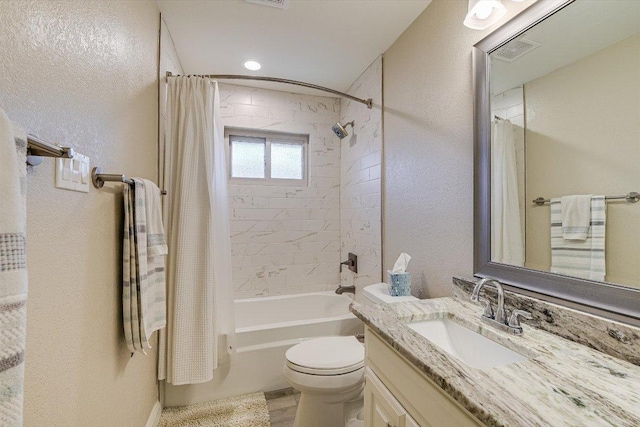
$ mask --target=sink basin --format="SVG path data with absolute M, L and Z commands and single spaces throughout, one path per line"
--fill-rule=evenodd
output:
M 443 318 L 423 321 L 408 324 L 409 327 L 427 339 L 447 353 L 471 367 L 481 369 L 489 368 L 516 363 L 527 360 L 528 358 L 469 329 L 449 319 Z

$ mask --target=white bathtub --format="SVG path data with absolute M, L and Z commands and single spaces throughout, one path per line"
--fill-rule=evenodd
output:
M 164 391 L 164 402 L 166 406 L 175 406 L 193 404 L 258 391 L 269 391 L 289 387 L 283 376 L 284 355 L 287 349 L 300 342 L 313 337 L 341 335 L 345 336 L 363 333 L 363 324 L 347 309 L 352 300 L 348 295 L 337 295 L 333 292 L 314 293 L 235 300 L 236 338 L 236 353 L 231 356 L 231 363 L 225 363 L 215 371 L 213 380 L 204 384 L 177 386 L 165 384 Z

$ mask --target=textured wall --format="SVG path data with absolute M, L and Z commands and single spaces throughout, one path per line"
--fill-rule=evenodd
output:
M 350 135 L 341 141 L 341 185 L 340 198 L 341 260 L 346 260 L 350 251 L 358 256 L 358 274 L 354 273 L 344 267 L 340 278 L 342 286 L 357 285 L 356 298 L 362 297 L 362 287 L 381 281 L 381 265 L 382 261 L 381 246 L 381 168 L 382 146 L 382 56 L 375 60 L 351 86 L 347 93 L 364 99 L 373 98 L 374 108 L 370 110 L 362 104 L 346 99 L 341 99 L 341 124 L 355 120 L 354 128 L 348 128 Z
M 507 13 L 498 23 L 484 31 L 471 30 L 463 26 L 468 4 L 467 0 L 434 0 L 425 10 L 385 53 L 383 78 L 384 110 L 384 268 L 391 268 L 398 252 L 406 252 L 413 256 L 409 270 L 412 274 L 414 294 L 424 297 L 451 295 L 451 276 L 473 274 L 473 129 L 472 46 L 499 25 L 533 2 L 529 0 L 522 3 L 506 1 Z
M 157 397 L 155 350 L 131 358 L 123 338 L 121 316 L 121 188 L 111 184 L 99 192 L 92 187 L 89 194 L 54 189 L 53 159 L 47 159 L 28 174 L 28 195 L 27 260 L 29 272 L 29 286 L 25 397 L 25 426 L 143 426 Z M 29 131 L 49 140 L 68 144 L 90 157 L 93 165 L 101 165 L 106 171 L 156 179 L 158 11 L 154 2 L 1 1 L 0 11 L 0 107 Z
M 640 71 L 640 35 L 635 35 L 537 79 L 525 84 L 527 201 L 541 196 L 546 198 L 574 194 L 621 195 L 640 188 Z M 640 205 L 623 202 L 607 202 L 606 251 L 606 281 L 640 287 L 640 239 Z M 527 202 L 526 258 L 528 267 L 549 271 L 551 262 L 550 245 L 550 209 L 548 204 L 541 208 Z
M 320 291 L 336 288 L 340 280 L 338 272 L 340 251 L 339 217 L 340 189 L 340 142 L 330 129 L 339 119 L 340 104 L 339 99 L 282 92 L 235 85 L 221 84 L 221 99 L 222 120 L 225 126 L 304 134 L 309 134 L 309 187 L 293 187 L 233 184 L 229 186 L 234 289 L 236 298 Z

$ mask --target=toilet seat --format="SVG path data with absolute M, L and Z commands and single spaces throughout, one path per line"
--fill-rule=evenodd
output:
M 315 338 L 301 343 L 289 349 L 285 354 L 286 360 L 286 366 L 295 371 L 300 373 L 320 376 L 329 376 L 342 375 L 359 370 L 364 367 L 364 346 L 353 336 L 345 337 L 331 337 Z
M 287 360 L 285 365 L 294 371 L 306 374 L 321 376 L 333 376 L 346 374 L 355 371 L 364 367 L 364 361 L 353 365 L 336 369 L 320 369 L 302 366 L 293 363 Z

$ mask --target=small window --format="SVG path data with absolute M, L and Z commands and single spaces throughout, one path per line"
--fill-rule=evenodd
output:
M 237 130 L 227 130 L 225 134 L 229 145 L 229 167 L 230 179 L 236 183 L 272 185 L 306 185 L 308 176 L 307 165 L 307 155 L 308 137 L 303 135 L 282 134 L 266 132 L 260 132 Z
M 265 178 L 265 174 L 266 144 L 264 139 L 244 137 L 233 137 L 230 142 L 231 146 L 231 151 L 233 155 L 231 165 L 231 176 L 238 178 Z

